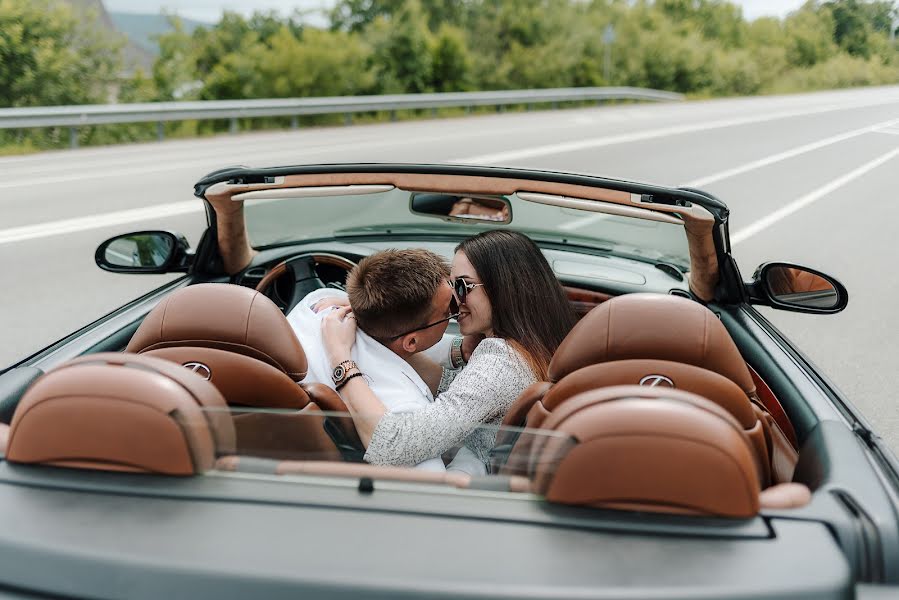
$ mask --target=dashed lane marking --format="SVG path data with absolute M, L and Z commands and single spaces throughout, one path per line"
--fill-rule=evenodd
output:
M 899 147 L 889 152 L 803 196 L 731 235 L 731 245 L 734 246 L 750 238 L 780 221 L 826 196 L 887 162 L 899 154 Z

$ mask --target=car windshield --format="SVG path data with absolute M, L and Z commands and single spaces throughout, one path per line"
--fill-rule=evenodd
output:
M 205 420 L 200 426 L 209 425 L 215 443 L 217 460 L 211 472 L 222 475 L 235 474 L 261 475 L 288 481 L 297 476 L 326 478 L 378 480 L 440 485 L 450 489 L 478 489 L 522 493 L 539 491 L 535 480 L 552 478 L 559 462 L 576 443 L 570 436 L 551 431 L 484 425 L 478 427 L 468 436 L 487 437 L 494 443 L 488 456 L 481 460 L 463 444 L 445 451 L 435 450 L 435 455 L 416 466 L 382 467 L 363 462 L 364 453 L 350 415 L 307 410 L 220 408 L 204 408 Z
M 505 197 L 511 204 L 511 223 L 504 225 L 486 220 L 483 224 L 452 222 L 410 212 L 411 192 L 398 189 L 363 194 L 269 198 L 245 201 L 245 213 L 251 244 L 256 248 L 314 239 L 346 238 L 356 236 L 388 235 L 400 239 L 418 234 L 473 235 L 489 227 L 508 227 L 525 233 L 536 240 L 600 249 L 619 255 L 672 263 L 685 268 L 689 267 L 688 245 L 684 227 L 679 224 L 553 206 L 525 200 L 514 194 Z

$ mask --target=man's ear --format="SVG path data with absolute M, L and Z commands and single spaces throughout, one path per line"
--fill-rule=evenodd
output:
M 417 336 L 415 333 L 411 333 L 401 338 L 402 347 L 403 351 L 407 352 L 411 354 L 417 352 L 418 348 L 418 343 Z

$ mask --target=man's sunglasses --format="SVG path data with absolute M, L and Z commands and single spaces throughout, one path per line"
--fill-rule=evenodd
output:
M 442 323 L 446 322 L 459 316 L 459 307 L 454 296 L 450 301 L 449 308 L 450 315 L 442 319 L 407 331 L 390 337 L 384 338 L 387 341 L 392 341 L 411 333 L 429 328 Z
M 468 283 L 463 278 L 459 277 L 452 281 L 455 297 L 460 305 L 465 303 L 468 292 L 479 286 L 483 286 L 483 283 Z

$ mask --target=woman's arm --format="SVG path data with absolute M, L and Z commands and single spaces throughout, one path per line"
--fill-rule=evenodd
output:
M 523 388 L 533 381 L 533 375 L 505 342 L 493 339 L 482 343 L 473 355 L 470 364 L 458 374 L 448 389 L 437 397 L 435 401 L 419 411 L 408 413 L 386 413 L 372 430 L 365 459 L 372 464 L 405 465 L 416 464 L 429 457 L 440 454 L 464 441 L 483 424 L 494 421 L 506 412 Z M 344 398 L 349 398 L 367 384 L 363 383 L 351 389 L 346 385 Z

